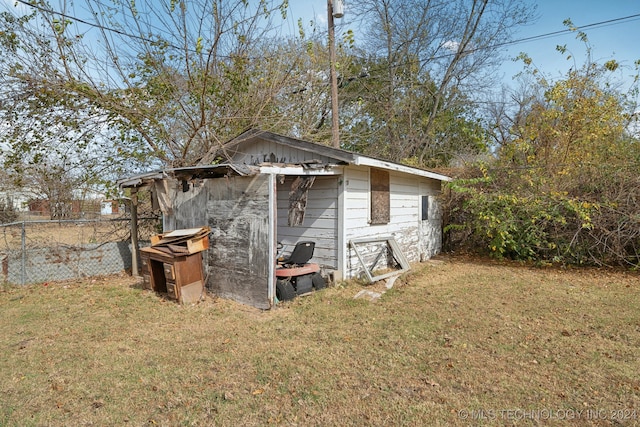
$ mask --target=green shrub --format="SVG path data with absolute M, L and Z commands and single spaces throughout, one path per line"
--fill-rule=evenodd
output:
M 630 215 L 618 205 L 606 202 L 595 202 L 578 198 L 565 192 L 534 192 L 519 186 L 516 191 L 496 185 L 496 179 L 485 177 L 452 181 L 449 186 L 449 202 L 444 204 L 448 211 L 449 224 L 445 228 L 445 232 L 456 247 L 490 254 L 495 257 L 519 260 L 555 262 L 574 264 L 619 264 L 637 266 L 639 261 L 640 235 L 640 216 Z

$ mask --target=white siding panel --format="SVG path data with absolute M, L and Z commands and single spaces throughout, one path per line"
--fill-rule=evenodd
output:
M 441 182 L 436 180 L 425 180 L 427 181 L 423 181 L 422 185 L 428 189 L 428 192 L 432 195 L 439 195 L 441 191 Z
M 324 199 L 317 198 L 307 199 L 307 209 L 317 209 L 319 208 L 324 210 L 327 209 L 332 209 L 337 210 L 337 200 L 330 198 L 322 198 Z
M 415 195 L 417 187 L 417 183 L 405 183 L 401 184 L 390 184 L 390 191 L 392 196 L 399 197 Z
M 338 195 L 339 181 L 344 181 L 344 215 L 342 219 L 345 229 L 346 266 L 343 278 L 356 277 L 362 270 L 354 251 L 348 245 L 349 240 L 359 238 L 394 237 L 405 255 L 410 262 L 416 262 L 423 258 L 423 247 L 428 246 L 430 253 L 439 250 L 441 221 L 436 218 L 439 213 L 434 200 L 430 202 L 430 219 L 428 223 L 421 221 L 420 213 L 421 205 L 421 196 L 425 191 L 432 195 L 439 194 L 440 182 L 433 180 L 423 179 L 397 172 L 390 172 L 390 223 L 381 225 L 369 225 L 370 204 L 369 168 L 360 166 L 347 166 L 342 176 L 326 177 L 317 177 L 309 191 L 303 224 L 298 227 L 289 227 L 287 223 L 290 187 L 294 177 L 287 177 L 285 182 L 277 185 L 277 239 L 292 249 L 296 242 L 309 239 L 317 244 L 312 261 L 330 268 L 337 268 L 338 262 Z M 364 248 L 365 252 L 373 253 Z
M 402 214 L 394 214 L 391 219 L 392 221 L 392 225 L 396 227 L 402 227 L 404 228 L 406 224 L 410 224 L 410 226 L 417 226 L 418 216 L 413 212 L 409 212 Z
M 442 219 L 442 211 L 437 197 L 440 193 L 440 182 L 432 180 L 422 180 L 420 187 L 421 195 L 429 195 L 429 205 L 428 220 L 424 221 L 420 220 L 420 245 L 421 259 L 427 259 L 435 255 L 441 251 L 442 245 L 442 230 L 443 226 Z
M 307 206 L 305 213 L 305 219 L 309 218 L 310 219 L 314 218 L 315 219 L 329 219 L 333 220 L 336 216 L 336 208 L 314 208 Z M 282 219 L 286 224 L 288 217 L 288 210 L 283 207 L 278 207 L 278 217 Z
M 362 198 L 358 197 L 356 198 L 351 198 L 350 201 L 349 205 L 347 208 L 348 211 L 352 211 L 363 210 L 368 211 L 369 207 L 369 203 L 368 198 Z M 365 215 L 366 217 L 366 212 Z
M 334 230 L 336 225 L 335 218 L 336 217 L 330 218 L 323 217 L 317 218 L 305 215 L 304 220 L 302 225 L 295 227 L 289 227 L 292 228 L 302 228 L 319 229 L 323 229 Z M 288 227 L 288 222 L 286 217 L 279 217 L 277 223 L 278 227 Z
M 345 168 L 344 178 L 348 184 L 346 188 L 346 215 L 345 222 L 347 241 L 359 238 L 393 237 L 398 243 L 404 254 L 410 262 L 418 261 L 420 257 L 419 217 L 420 213 L 419 180 L 412 176 L 394 172 L 390 173 L 390 223 L 381 225 L 372 225 L 368 224 L 369 212 L 369 186 L 368 171 L 364 168 Z M 349 248 L 347 255 L 347 277 L 357 276 L 362 269 L 353 249 Z
M 366 167 L 357 167 L 353 166 L 348 168 L 348 175 L 345 175 L 345 179 L 352 181 L 359 181 L 363 182 L 368 185 L 369 175 L 369 169 Z M 351 183 L 348 184 L 351 185 Z
M 367 228 L 369 225 L 370 196 L 369 171 L 367 167 L 349 167 L 344 170 L 343 178 L 345 182 L 345 216 L 344 221 L 346 241 L 345 244 L 348 245 L 348 240 L 352 239 L 354 232 L 360 234 L 362 228 Z
M 288 224 L 289 193 L 294 177 L 288 177 L 283 184 L 278 183 L 277 188 L 277 240 L 285 245 L 289 246 L 290 251 L 298 241 L 308 240 L 316 243 L 312 261 L 333 269 L 337 269 L 337 211 L 338 181 L 339 177 L 317 177 L 308 192 L 306 209 L 303 223 L 299 226 L 291 228 Z

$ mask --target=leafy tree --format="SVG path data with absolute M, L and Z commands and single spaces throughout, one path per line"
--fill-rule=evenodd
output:
M 14 222 L 18 217 L 18 213 L 14 206 L 14 199 L 11 193 L 12 186 L 11 181 L 5 171 L 0 170 L 0 188 L 2 188 L 0 195 L 0 224 Z
M 369 69 L 372 78 L 363 84 L 365 110 L 373 119 L 374 150 L 395 160 L 412 159 L 413 163 L 430 166 L 445 164 L 457 153 L 474 152 L 485 143 L 485 136 L 472 112 L 471 95 L 495 83 L 490 74 L 501 61 L 499 43 L 509 40 L 516 26 L 530 22 L 534 17 L 535 9 L 518 0 L 487 0 L 434 2 L 430 1 L 356 0 L 350 4 L 363 19 L 368 43 L 366 50 L 373 55 L 374 62 Z
M 2 20 L 5 48 L 2 66 L 7 84 L 13 95 L 2 110 L 4 117 L 16 125 L 9 141 L 16 155 L 26 147 L 17 141 L 19 135 L 29 134 L 30 124 L 24 117 L 40 117 L 44 127 L 78 129 L 87 123 L 98 132 L 91 136 L 99 139 L 107 137 L 108 141 L 119 148 L 118 155 L 138 160 L 152 157 L 168 167 L 194 164 L 210 149 L 246 128 L 274 116 L 273 101 L 290 72 L 274 58 L 256 59 L 256 54 L 262 54 L 273 33 L 273 20 L 286 10 L 286 2 L 203 1 L 62 2 L 56 14 L 47 2 L 34 3 L 34 13 L 17 19 L 14 14 L 4 14 Z M 91 29 L 67 17 L 89 11 Z M 34 132 L 29 147 L 40 142 Z
M 465 220 L 467 225 L 451 226 L 451 230 L 462 232 L 497 256 L 519 259 L 537 259 L 574 263 L 639 265 L 640 261 L 640 189 L 637 172 L 640 168 L 640 143 L 636 132 L 634 100 L 637 93 L 634 89 L 626 93 L 617 92 L 608 75 L 618 67 L 614 61 L 599 65 L 588 58 L 583 68 L 570 70 L 563 79 L 553 82 L 534 69 L 531 74 L 537 87 L 519 105 L 516 116 L 511 119 L 510 135 L 502 138 L 496 160 L 483 169 L 482 177 L 455 183 L 452 187 L 455 200 L 452 210 L 458 224 Z M 526 64 L 532 63 L 523 55 Z
M 325 44 L 317 41 L 317 35 L 283 39 L 276 26 L 286 14 L 288 2 L 231 0 L 99 2 L 62 0 L 55 10 L 46 0 L 33 3 L 28 15 L 17 17 L 18 13 L 2 14 L 2 71 L 11 95 L 2 110 L 5 119 L 18 124 L 9 139 L 14 153 L 25 147 L 16 140 L 30 129 L 28 122 L 12 118 L 37 117 L 57 128 L 68 126 L 73 130 L 87 123 L 109 130 L 107 141 L 121 148 L 118 155 L 136 160 L 155 159 L 162 165 L 181 166 L 211 161 L 208 154 L 249 126 L 259 126 L 318 141 L 326 139 L 328 86 L 324 80 L 328 63 Z M 422 165 L 448 163 L 455 153 L 473 151 L 484 145 L 484 136 L 470 108 L 470 97 L 464 93 L 483 79 L 481 73 L 497 63 L 496 40 L 505 41 L 517 25 L 528 22 L 533 16 L 520 0 L 485 0 L 448 2 L 357 0 L 349 7 L 362 17 L 363 39 L 382 41 L 362 43 L 353 31 L 345 32 L 339 46 L 344 146 Z M 84 16 L 82 23 L 69 17 Z M 95 138 L 104 138 L 103 132 L 96 132 Z

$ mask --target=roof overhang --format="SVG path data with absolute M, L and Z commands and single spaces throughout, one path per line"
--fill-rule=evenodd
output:
M 451 181 L 450 177 L 426 170 L 404 165 L 397 163 L 363 155 L 348 151 L 281 135 L 258 129 L 250 129 L 227 143 L 225 147 L 232 149 L 244 143 L 259 139 L 270 141 L 299 150 L 316 153 L 336 160 L 340 163 L 373 167 L 406 173 L 424 177 L 441 181 Z M 303 174 L 311 174 L 313 173 L 303 171 Z
M 287 165 L 267 164 L 259 166 L 260 173 L 268 174 L 306 176 L 322 176 L 343 175 L 343 167 L 336 165 L 328 165 L 322 168 L 310 168 L 303 165 Z
M 197 166 L 191 167 L 175 168 L 141 174 L 117 181 L 117 185 L 121 188 L 134 188 L 147 186 L 156 181 L 171 177 L 182 180 L 202 179 L 235 176 L 245 176 L 254 175 L 260 173 L 260 168 L 255 166 L 231 164 L 218 164 L 220 165 Z
M 120 188 L 134 188 L 147 186 L 151 183 L 156 180 L 160 180 L 166 177 L 166 173 L 162 171 L 154 171 L 129 177 L 116 181 L 117 186 Z
M 258 129 L 250 129 L 225 144 L 225 150 L 233 151 L 239 149 L 242 144 L 262 139 L 295 149 L 318 154 L 333 160 L 332 164 L 285 164 L 267 163 L 255 166 L 251 165 L 226 163 L 214 165 L 202 164 L 196 166 L 168 169 L 135 176 L 118 181 L 118 186 L 122 188 L 132 188 L 145 186 L 156 180 L 163 179 L 172 176 L 178 179 L 184 180 L 253 175 L 260 173 L 290 175 L 339 175 L 344 172 L 339 166 L 346 165 L 367 166 L 399 172 L 441 181 L 451 181 L 450 177 L 430 171 L 355 153 L 344 150 L 293 138 Z M 203 158 L 209 158 L 215 155 L 216 151 L 212 151 Z
M 260 167 L 241 164 L 226 164 L 187 167 L 170 169 L 166 170 L 167 174 L 175 176 L 178 179 L 200 179 L 215 178 L 235 176 L 248 176 L 260 173 Z
M 451 178 L 437 173 L 400 164 L 377 159 L 365 156 L 356 155 L 353 164 L 357 165 L 373 167 L 395 171 L 411 174 L 442 181 L 451 181 Z

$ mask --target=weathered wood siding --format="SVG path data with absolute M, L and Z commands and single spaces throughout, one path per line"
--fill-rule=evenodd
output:
M 180 229 L 195 228 L 205 226 L 208 222 L 206 208 L 209 195 L 207 185 L 203 184 L 197 186 L 191 185 L 188 191 L 184 192 L 179 181 L 170 180 L 171 198 L 173 205 L 172 213 L 171 217 L 170 224 L 165 224 L 165 231 Z
M 314 256 L 311 261 L 332 269 L 337 268 L 337 241 L 338 215 L 337 211 L 338 177 L 333 176 L 329 177 L 318 176 L 309 190 L 303 223 L 299 226 L 292 227 L 288 226 L 289 191 L 295 177 L 287 177 L 283 183 L 277 183 L 277 240 L 292 249 L 296 242 L 303 240 L 309 240 L 316 242 Z
M 270 141 L 258 140 L 249 147 L 241 144 L 242 150 L 232 154 L 232 160 L 234 163 L 255 165 L 262 163 L 288 163 L 295 164 L 308 162 L 312 160 L 319 160 L 324 163 L 335 163 L 335 161 L 319 154 L 306 151 L 300 150 Z
M 269 308 L 268 287 L 269 265 L 273 260 L 269 259 L 269 188 L 269 177 L 265 175 L 251 177 L 208 180 L 209 198 L 207 205 L 208 224 L 214 232 L 213 243 L 208 252 L 208 271 L 209 275 L 208 286 L 213 292 L 224 298 L 228 298 L 263 309 Z
M 425 228 L 422 223 L 420 213 L 421 203 L 420 192 L 422 187 L 435 191 L 435 187 L 439 188 L 440 182 L 398 172 L 390 172 L 389 182 L 390 200 L 390 223 L 374 225 L 370 224 L 370 192 L 369 169 L 365 167 L 347 167 L 344 174 L 345 186 L 345 215 L 344 222 L 345 226 L 346 244 L 352 239 L 389 236 L 394 238 L 409 261 L 415 262 L 425 258 L 424 248 L 429 247 L 432 252 L 440 249 L 440 236 L 435 233 L 436 219 L 428 230 L 431 234 L 427 236 L 423 236 Z M 347 266 L 346 277 L 356 277 L 362 272 L 362 268 L 353 249 L 349 247 L 347 253 Z M 372 244 L 368 250 L 359 246 L 361 253 L 365 255 L 365 262 L 374 257 L 379 250 Z M 433 217 L 438 213 L 434 210 Z
M 173 194 L 173 216 L 176 229 L 196 227 L 206 225 L 212 228 L 212 236 L 209 249 L 205 253 L 205 272 L 207 276 L 207 288 L 219 296 L 264 309 L 271 307 L 268 296 L 269 255 L 269 206 L 268 175 L 250 177 L 234 177 L 226 179 L 209 179 L 185 192 L 178 190 Z

